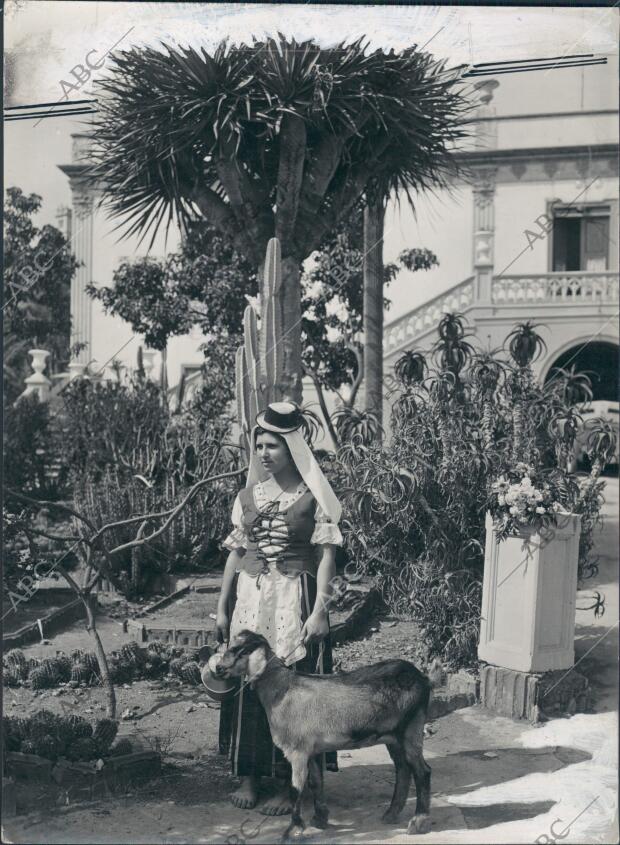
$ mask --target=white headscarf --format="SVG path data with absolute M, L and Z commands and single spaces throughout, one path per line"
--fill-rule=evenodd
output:
M 285 439 L 295 464 L 305 483 L 312 493 L 325 514 L 330 518 L 333 523 L 338 524 L 342 511 L 342 507 L 336 495 L 315 458 L 302 433 L 300 428 L 290 432 L 274 432 Z M 261 426 L 255 425 L 252 429 L 250 437 L 250 447 L 251 453 L 246 488 L 258 482 L 266 480 L 271 476 L 262 465 L 255 448 L 256 436 L 256 430 Z

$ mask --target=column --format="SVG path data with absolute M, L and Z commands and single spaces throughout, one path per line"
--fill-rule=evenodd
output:
M 480 303 L 490 304 L 494 264 L 493 250 L 494 246 L 494 208 L 496 168 L 477 168 L 473 189 L 474 211 L 474 249 L 475 299 Z
M 493 166 L 491 155 L 488 160 L 476 166 L 473 188 L 473 267 L 475 278 L 475 301 L 485 304 L 490 304 L 492 299 L 492 284 L 494 264 L 494 204 L 497 167 Z M 474 86 L 479 93 L 479 104 L 477 112 L 476 137 L 476 148 L 478 152 L 487 151 L 491 154 L 497 147 L 497 125 L 495 119 L 495 107 L 491 105 L 493 94 L 499 83 L 493 79 L 484 79 Z
M 93 224 L 94 202 L 97 191 L 96 186 L 88 175 L 90 146 L 93 140 L 89 133 L 73 133 L 72 138 L 72 159 L 70 164 L 57 166 L 68 177 L 72 194 L 72 212 L 66 220 L 72 230 L 68 233 L 72 251 L 79 263 L 71 284 L 71 346 L 77 343 L 86 344 L 80 352 L 72 355 L 71 363 L 86 366 L 93 356 L 92 341 L 92 302 L 86 291 L 86 286 L 92 282 L 93 274 Z M 82 372 L 79 367 L 69 367 L 74 377 Z
M 86 365 L 92 358 L 92 302 L 86 291 L 86 286 L 92 282 L 93 264 L 93 210 L 94 200 L 93 193 L 84 186 L 72 186 L 73 208 L 75 223 L 72 243 L 75 256 L 80 265 L 75 272 L 71 285 L 71 315 L 72 319 L 71 346 L 77 343 L 86 344 L 78 353 L 72 355 L 72 361 Z

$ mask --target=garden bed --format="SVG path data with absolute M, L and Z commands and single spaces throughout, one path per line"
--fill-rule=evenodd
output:
M 50 609 L 50 605 L 47 597 L 43 604 L 33 604 L 36 598 L 24 603 L 23 609 L 19 605 L 15 613 L 8 613 L 3 629 L 10 631 L 3 636 L 3 650 L 5 650 L 40 641 L 42 636 L 47 639 L 86 615 L 81 599 L 75 598 L 67 603 Z M 24 619 L 32 620 L 24 624 Z

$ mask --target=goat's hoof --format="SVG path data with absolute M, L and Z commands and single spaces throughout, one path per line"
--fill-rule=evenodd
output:
M 388 809 L 382 816 L 382 821 L 389 824 L 396 823 L 400 814 L 400 813 L 392 809 Z
M 323 814 L 316 814 L 312 817 L 311 821 L 311 825 L 317 828 L 322 829 L 326 829 L 328 826 L 328 814 L 327 813 Z
M 431 831 L 431 823 L 430 816 L 426 814 L 415 815 L 410 821 L 407 830 L 408 835 L 421 834 L 425 834 Z
M 286 845 L 288 843 L 292 843 L 297 842 L 302 835 L 304 831 L 304 827 L 297 824 L 292 824 L 287 827 L 285 832 L 282 837 L 281 841 L 282 845 Z

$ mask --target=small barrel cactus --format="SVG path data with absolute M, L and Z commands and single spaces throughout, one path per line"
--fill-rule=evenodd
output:
M 30 672 L 34 669 L 39 667 L 41 664 L 41 660 L 35 657 L 31 657 L 33 658 L 29 658 L 27 662 L 27 666 L 28 672 Z
M 184 665 L 188 662 L 186 658 L 178 657 L 171 660 L 169 665 L 169 669 L 170 673 L 180 678 L 182 677 L 182 670 Z
M 160 655 L 166 651 L 166 645 L 160 641 L 156 640 L 150 642 L 147 647 L 147 651 L 155 654 Z
M 190 660 L 182 666 L 181 673 L 181 677 L 184 682 L 191 685 L 201 685 L 201 673 L 199 665 L 196 661 Z
M 48 679 L 49 681 L 49 675 L 41 666 L 32 670 L 29 675 L 29 680 L 31 681 L 32 689 L 35 690 L 43 689 L 49 686 Z
M 84 659 L 86 652 L 81 649 L 76 649 L 71 652 L 70 657 L 73 663 L 82 663 Z
M 10 687 L 14 687 L 19 686 L 22 680 L 22 673 L 19 666 L 12 665 L 8 665 L 3 670 L 3 685 Z
M 104 753 L 108 752 L 116 737 L 118 730 L 118 724 L 116 721 L 106 718 L 97 721 L 93 734 L 93 738 L 97 745 L 100 753 Z
M 92 737 L 92 725 L 83 717 L 76 714 L 71 714 L 68 716 L 62 717 L 62 721 L 69 726 L 75 739 Z
M 120 650 L 122 659 L 136 667 L 143 667 L 147 660 L 147 654 L 146 649 L 142 649 L 137 642 L 132 641 L 123 645 Z
M 3 656 L 9 666 L 16 666 L 23 667 L 27 666 L 27 660 L 25 655 L 23 651 L 19 649 L 11 649 Z
M 61 681 L 69 681 L 71 677 L 72 661 L 66 654 L 59 654 L 56 659 L 57 667 Z
M 14 720 L 12 728 L 20 740 L 28 739 L 30 727 L 30 720 L 22 717 L 18 717 Z
M 132 744 L 129 739 L 125 738 L 121 738 L 111 750 L 110 753 L 111 756 L 118 756 L 132 753 L 133 748 Z
M 84 657 L 82 662 L 95 674 L 99 675 L 101 674 L 99 662 L 97 657 L 94 652 L 87 652 Z
M 91 669 L 82 663 L 77 663 L 72 666 L 71 673 L 71 681 L 79 683 L 90 683 L 93 674 Z
M 47 680 L 47 686 L 51 687 L 56 685 L 60 679 L 61 675 L 60 669 L 56 658 L 46 658 L 41 662 L 40 670 L 45 673 Z
M 43 708 L 36 711 L 30 718 L 31 724 L 35 724 L 56 725 L 60 717 L 49 709 Z
M 97 744 L 92 737 L 82 737 L 73 741 L 66 751 L 67 759 L 74 761 L 86 761 L 95 759 L 99 754 Z
M 38 738 L 34 741 L 35 753 L 50 760 L 56 760 L 59 755 L 61 749 L 60 744 L 57 738 L 51 734 L 47 733 Z

